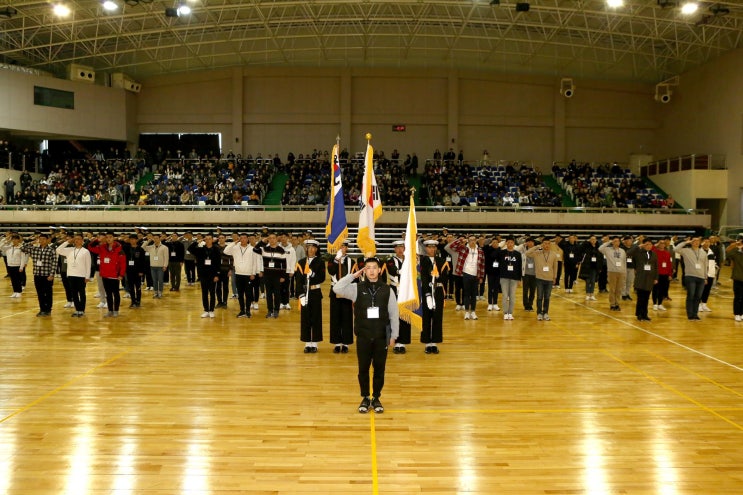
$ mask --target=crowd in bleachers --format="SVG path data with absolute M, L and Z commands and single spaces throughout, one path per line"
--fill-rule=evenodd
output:
M 197 157 L 166 159 L 157 169 L 154 180 L 144 186 L 139 193 L 136 204 L 145 205 L 260 205 L 269 188 L 275 172 L 273 157 L 266 159 L 231 156 L 223 159 Z
M 426 204 L 445 207 L 458 206 L 561 206 L 561 197 L 545 184 L 539 170 L 522 163 L 507 163 L 496 165 L 488 165 L 474 166 L 458 159 L 444 159 L 427 160 L 422 180 L 423 192 L 422 201 Z
M 657 191 L 647 186 L 645 182 L 629 170 L 621 168 L 618 164 L 602 164 L 595 167 L 588 163 L 579 164 L 574 160 L 565 167 L 553 166 L 552 170 L 555 177 L 561 186 L 575 202 L 577 206 L 586 207 L 629 208 L 671 208 L 676 205 L 672 198 L 666 199 Z
M 285 186 L 282 198 L 282 205 L 304 205 L 327 204 L 329 200 L 330 182 L 330 155 L 328 151 L 313 150 L 313 153 L 296 157 L 290 153 L 285 169 L 289 178 Z M 398 206 L 407 204 L 410 192 L 408 178 L 410 173 L 414 173 L 412 157 L 409 155 L 402 163 L 396 149 L 388 159 L 383 151 L 375 149 L 373 158 L 375 175 L 383 205 Z M 351 157 L 348 151 L 344 149 L 340 154 L 340 158 L 345 204 L 352 206 L 359 203 L 365 167 L 363 152 Z
M 34 180 L 28 172 L 21 174 L 19 187 L 9 204 L 32 205 L 79 205 L 124 204 L 131 203 L 134 196 L 135 182 L 142 172 L 133 160 L 108 160 L 100 161 L 90 160 L 71 160 L 52 166 L 52 171 L 41 180 Z

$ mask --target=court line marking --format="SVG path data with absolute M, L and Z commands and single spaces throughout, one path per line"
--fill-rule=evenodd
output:
M 378 466 L 377 461 L 377 445 L 376 441 L 375 414 L 371 409 L 368 413 L 370 416 L 371 442 L 371 453 L 372 475 L 372 491 L 374 495 L 378 495 L 379 491 Z
M 645 372 L 633 365 L 612 354 L 610 351 L 604 351 L 604 354 L 637 373 L 655 383 L 663 388 L 696 405 L 702 410 L 722 420 L 740 430 L 743 430 L 743 426 L 717 412 L 717 410 L 713 409 L 694 399 L 676 388 Z
M 683 344 L 667 337 L 663 336 L 639 326 L 603 312 L 597 309 L 578 302 L 557 293 L 557 296 L 573 303 L 574 305 L 582 307 L 627 326 L 633 328 L 658 339 L 681 348 L 705 358 L 713 361 L 741 372 L 743 372 L 743 367 L 738 366 Z
M 39 397 L 38 398 L 3 418 L 0 418 L 0 424 L 4 423 L 17 415 L 22 413 L 30 409 L 50 397 L 71 386 L 80 380 L 94 373 L 99 369 L 109 365 L 132 351 L 130 348 L 105 361 L 91 368 L 85 372 L 74 377 L 65 383 Z

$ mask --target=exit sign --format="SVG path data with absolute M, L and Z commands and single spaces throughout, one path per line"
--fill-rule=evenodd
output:
M 397 124 L 399 125 L 392 125 L 392 132 L 405 132 L 406 130 L 406 125 L 402 124 Z

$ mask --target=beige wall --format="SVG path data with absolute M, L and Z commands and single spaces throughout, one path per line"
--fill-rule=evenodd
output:
M 674 89 L 671 102 L 665 105 L 657 104 L 661 112 L 661 122 L 654 154 L 659 159 L 690 154 L 721 154 L 726 156 L 730 179 L 727 184 L 727 206 L 722 215 L 721 224 L 742 225 L 740 197 L 741 179 L 743 175 L 743 90 L 742 50 L 737 50 L 710 62 L 701 67 L 681 75 L 679 86 Z
M 362 151 L 366 143 L 364 135 L 371 131 L 373 146 L 389 154 L 395 147 L 403 155 L 415 152 L 421 160 L 431 157 L 435 149 L 463 149 L 467 160 L 480 159 L 483 149 L 488 149 L 491 159 L 522 160 L 547 169 L 552 162 L 575 158 L 584 161 L 628 161 L 630 155 L 652 146 L 658 125 L 651 87 L 640 85 L 577 81 L 576 97 L 566 101 L 559 93 L 559 78 L 419 70 L 237 68 L 230 70 L 162 76 L 144 82 L 139 101 L 138 121 L 141 132 L 222 132 L 224 151 L 269 155 L 278 152 L 283 158 L 290 150 L 297 154 L 310 152 L 314 149 L 330 149 L 338 134 L 350 152 Z M 392 124 L 406 124 L 407 132 L 392 132 Z
M 47 77 L 30 75 L 12 71 L 1 70 L 0 75 L 0 128 L 8 129 L 19 135 L 35 135 L 95 139 L 127 140 L 126 112 L 127 96 L 124 90 Z M 34 86 L 40 86 L 74 93 L 74 109 L 65 109 L 34 105 Z

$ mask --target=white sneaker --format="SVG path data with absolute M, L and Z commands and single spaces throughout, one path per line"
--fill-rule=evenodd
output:
M 71 302 L 66 302 L 64 306 L 64 308 L 69 308 L 74 307 L 74 304 Z
M 125 293 L 123 297 L 123 298 L 128 299 L 132 298 L 131 297 L 129 293 Z
M 20 297 L 20 293 L 15 293 L 15 292 L 10 296 L 8 297 L 13 298 L 18 298 Z
M 496 304 L 493 305 L 493 310 L 496 311 L 500 311 L 501 308 Z
M 735 315 L 735 318 L 734 316 L 735 321 L 739 321 L 737 322 L 743 321 L 743 316 L 739 315 Z
M 107 303 L 105 302 L 100 302 L 96 307 L 100 309 L 105 308 L 107 308 Z
M 503 319 L 505 320 L 509 320 L 509 316 L 511 315 L 508 314 L 504 314 Z
M 464 318 L 465 320 L 469 320 L 470 318 L 470 314 L 469 312 L 465 312 Z
M 586 295 L 585 299 L 586 301 L 590 301 L 591 300 L 591 296 L 590 295 Z
M 461 305 L 457 305 L 455 309 L 456 311 L 460 311 L 463 310 L 463 306 Z
M 260 309 L 259 308 L 258 304 L 259 303 L 255 302 L 251 304 L 251 309 L 256 310 Z
M 653 306 L 653 310 L 656 310 L 656 312 L 659 308 L 657 304 L 654 304 Z
M 94 293 L 94 298 L 100 298 L 101 296 L 100 294 L 96 293 L 95 295 Z
M 507 319 L 511 320 L 514 320 L 514 318 L 513 314 L 509 314 L 508 316 L 510 317 Z
M 208 314 L 209 318 L 215 318 L 215 312 L 209 312 Z
M 474 320 L 478 320 L 478 318 L 475 312 L 474 311 L 470 313 L 470 319 Z
M 492 305 L 488 305 L 487 307 L 487 311 L 492 311 L 493 307 L 492 309 Z
M 666 311 L 667 309 L 661 304 L 659 305 L 658 306 L 658 310 L 662 311 Z
M 597 300 L 595 296 L 593 295 L 591 295 L 590 298 L 590 300 L 595 301 Z
M 707 312 L 711 312 L 711 309 L 705 304 L 707 303 L 702 303 L 700 309 L 702 311 Z
M 543 320 L 545 321 L 549 321 L 551 320 L 548 314 L 545 313 L 543 316 Z
M 265 293 L 261 293 L 260 297 L 261 299 L 265 299 L 266 298 L 266 294 Z
M 201 314 L 201 318 L 205 318 L 209 317 L 209 312 L 204 312 Z
M 292 310 L 291 309 L 290 303 L 289 305 L 288 303 L 284 305 L 284 309 L 288 310 Z

